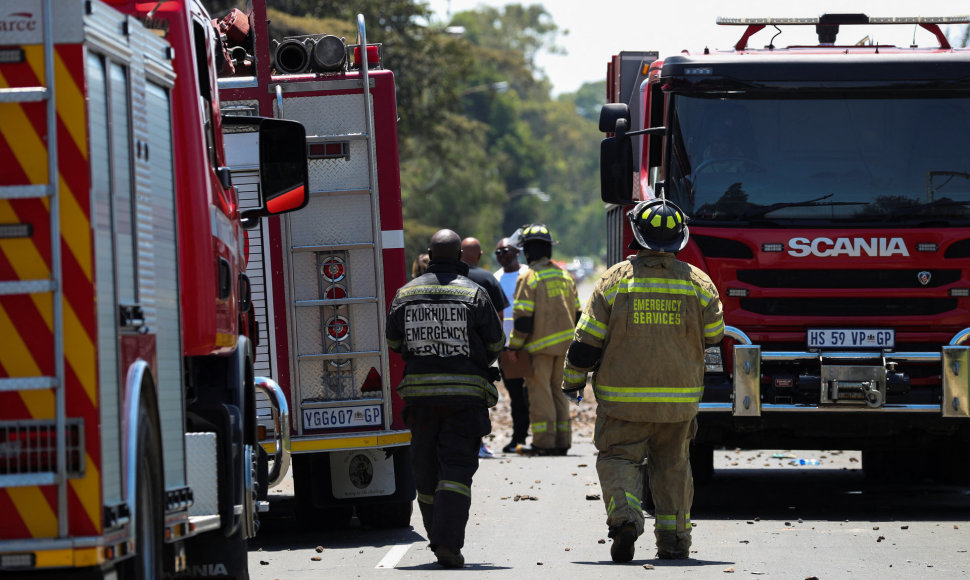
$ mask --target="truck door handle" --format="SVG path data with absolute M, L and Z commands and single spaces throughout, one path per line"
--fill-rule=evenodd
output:
M 140 305 L 135 305 L 119 304 L 119 324 L 121 328 L 138 329 L 144 327 L 145 323 L 143 311 Z

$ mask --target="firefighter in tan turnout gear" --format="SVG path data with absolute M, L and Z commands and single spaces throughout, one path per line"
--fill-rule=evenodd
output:
M 466 277 L 468 266 L 461 261 L 461 239 L 452 230 L 440 230 L 431 237 L 430 262 L 427 272 L 398 289 L 387 316 L 386 338 L 389 348 L 400 353 L 406 364 L 403 380 L 397 389 L 405 402 L 404 419 L 412 434 L 411 449 L 413 471 L 419 506 L 431 548 L 442 567 L 462 568 L 465 560 L 461 554 L 470 507 L 472 478 L 477 470 L 481 438 L 491 432 L 488 408 L 495 405 L 498 395 L 490 367 L 506 343 L 502 323 L 484 289 Z
M 531 355 L 533 375 L 525 378 L 529 401 L 529 414 L 532 437 L 531 448 L 519 447 L 522 453 L 541 455 L 565 455 L 571 444 L 571 427 L 568 401 L 561 391 L 564 358 L 581 309 L 575 283 L 571 275 L 551 261 L 553 238 L 544 224 L 532 224 L 523 227 L 517 245 L 522 248 L 529 266 L 517 279 L 513 304 L 513 328 L 507 347 L 514 352 L 523 349 Z
M 598 282 L 581 317 L 567 355 L 562 388 L 568 396 L 580 395 L 586 384 L 587 372 L 593 371 L 592 387 L 598 403 L 593 442 L 598 451 L 597 468 L 606 508 L 613 562 L 628 562 L 633 559 L 635 539 L 644 532 L 642 464 L 645 457 L 655 506 L 654 530 L 659 559 L 688 558 L 691 541 L 690 511 L 693 497 L 693 481 L 688 460 L 689 444 L 696 431 L 696 416 L 703 389 L 705 347 L 720 343 L 724 330 L 721 304 L 714 284 L 702 270 L 676 259 L 674 255 L 686 245 L 689 233 L 683 211 L 663 198 L 638 203 L 627 215 L 632 225 L 637 255 L 608 269 Z

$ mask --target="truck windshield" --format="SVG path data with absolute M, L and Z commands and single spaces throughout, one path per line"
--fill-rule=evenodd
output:
M 804 94 L 781 95 L 774 93 L 768 98 L 709 98 L 676 94 L 671 100 L 669 172 L 666 179 L 667 195 L 699 222 L 773 221 L 862 222 L 924 223 L 929 221 L 950 223 L 970 221 L 970 97 L 911 98 L 912 93 L 896 98 L 886 92 L 859 98 L 806 98 Z

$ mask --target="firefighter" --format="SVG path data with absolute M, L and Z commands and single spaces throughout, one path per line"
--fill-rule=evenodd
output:
M 567 395 L 580 400 L 590 370 L 597 403 L 594 443 L 598 451 L 597 468 L 607 512 L 613 562 L 629 562 L 634 556 L 635 541 L 644 531 L 642 462 L 649 456 L 647 467 L 655 508 L 654 532 L 659 559 L 688 558 L 691 541 L 690 511 L 693 497 L 693 482 L 688 459 L 689 444 L 696 432 L 696 415 L 703 390 L 705 347 L 720 343 L 724 330 L 721 305 L 715 285 L 703 271 L 674 257 L 688 241 L 687 216 L 674 204 L 662 198 L 638 203 L 628 214 L 634 235 L 630 248 L 638 250 L 635 256 L 608 269 L 597 283 L 578 324 L 567 354 L 562 388 Z
M 512 352 L 523 349 L 531 355 L 533 375 L 525 379 L 529 402 L 529 415 L 532 434 L 531 448 L 519 447 L 520 452 L 536 455 L 565 455 L 571 445 L 571 428 L 568 402 L 561 390 L 564 358 L 581 309 L 574 280 L 570 274 L 551 261 L 553 238 L 544 224 L 531 224 L 523 227 L 517 245 L 522 249 L 529 266 L 517 279 L 513 303 L 513 327 L 508 346 Z
M 389 349 L 401 354 L 405 364 L 404 377 L 397 389 L 405 402 L 403 417 L 412 435 L 411 445 L 412 465 L 420 510 L 431 548 L 440 564 L 447 568 L 461 568 L 465 564 L 461 553 L 470 506 L 472 478 L 477 469 L 482 437 L 491 432 L 488 408 L 495 405 L 498 395 L 490 367 L 504 347 L 505 337 L 501 323 L 485 291 L 467 277 L 468 266 L 461 261 L 461 239 L 452 230 L 440 230 L 432 236 L 429 250 L 430 260 L 428 271 L 399 289 L 387 314 L 386 339 Z

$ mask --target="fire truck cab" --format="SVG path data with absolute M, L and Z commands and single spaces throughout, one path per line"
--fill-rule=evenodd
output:
M 970 438 L 967 338 L 970 334 L 970 131 L 970 50 L 951 47 L 939 26 L 966 23 L 968 18 L 871 18 L 863 14 L 831 14 L 816 18 L 718 19 L 718 24 L 744 27 L 734 47 L 658 58 L 638 53 L 621 53 L 609 64 L 609 104 L 601 111 L 600 130 L 612 134 L 602 143 L 602 198 L 610 204 L 611 261 L 620 259 L 629 231 L 622 218 L 625 204 L 664 195 L 691 215 L 691 242 L 678 256 L 706 271 L 718 287 L 728 329 L 722 347 L 709 350 L 697 441 L 691 457 L 700 478 L 711 475 L 713 446 L 752 448 L 862 449 L 866 475 L 885 477 L 904 460 L 911 464 L 900 471 L 966 482 L 970 477 L 970 462 L 965 450 Z M 857 24 L 902 25 L 930 32 L 933 46 L 893 46 L 866 40 L 851 44 L 839 41 Z M 782 41 L 787 27 L 815 26 L 818 44 L 750 47 L 751 36 L 768 26 L 779 28 Z

